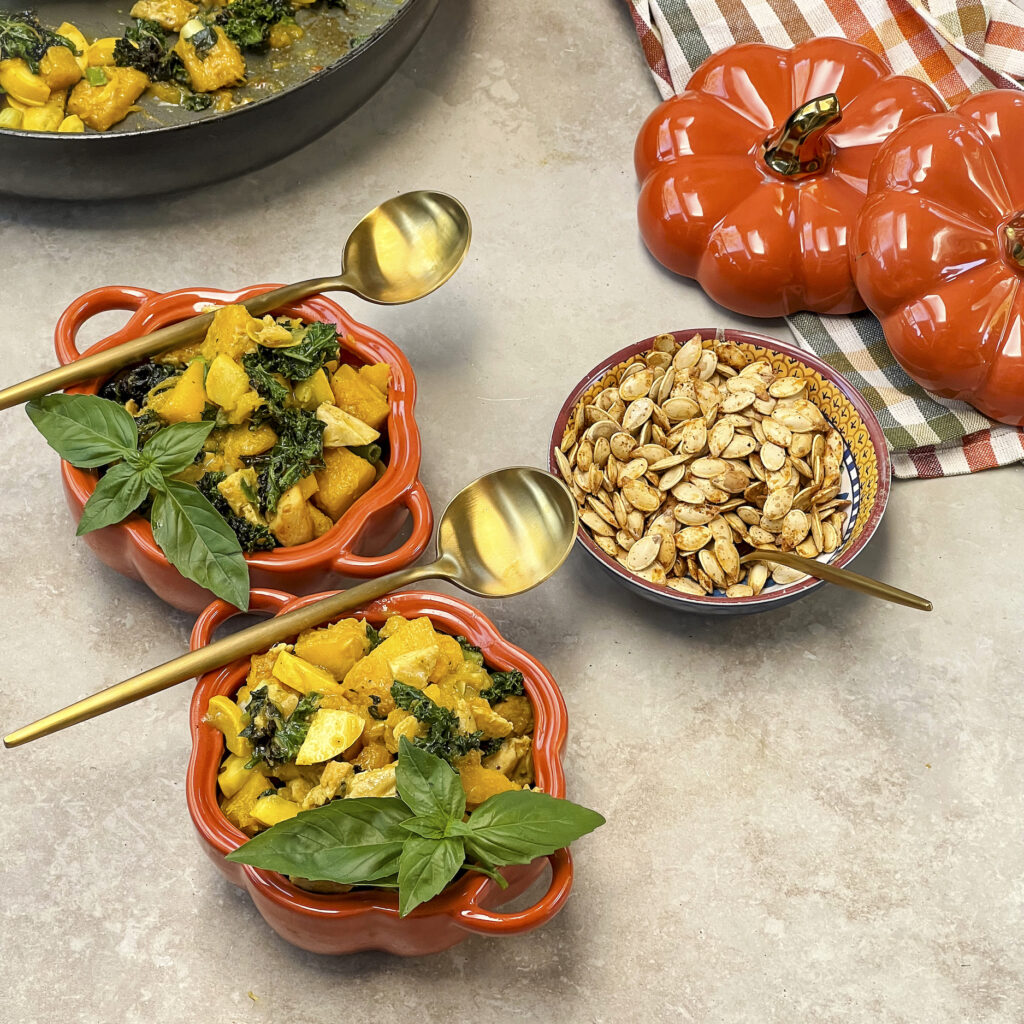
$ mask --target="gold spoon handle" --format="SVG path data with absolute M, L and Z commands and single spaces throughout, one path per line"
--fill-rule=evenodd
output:
M 414 567 L 371 580 L 340 593 L 250 627 L 93 694 L 16 731 L 3 738 L 4 747 L 11 748 L 53 733 L 141 699 L 241 658 L 264 650 L 304 630 L 315 626 L 402 587 L 427 578 L 452 578 L 450 565 L 443 559 L 422 567 Z
M 114 372 L 149 357 L 203 337 L 213 318 L 213 313 L 204 313 L 157 330 L 99 353 L 79 359 L 62 367 L 53 369 L 0 391 L 0 411 L 93 378 L 108 376 Z M 306 280 L 254 296 L 242 303 L 253 316 L 260 316 L 277 308 L 288 305 L 323 291 L 351 290 L 344 276 Z
M 805 558 L 793 552 L 772 551 L 750 552 L 740 562 L 759 560 L 776 562 L 804 572 L 819 579 L 901 605 L 924 611 L 931 611 L 933 606 L 930 601 L 877 580 L 831 564 Z

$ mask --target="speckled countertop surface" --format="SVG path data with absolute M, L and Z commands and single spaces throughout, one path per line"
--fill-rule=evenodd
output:
M 372 953 L 331 960 L 295 950 L 273 935 L 243 893 L 226 884 L 198 849 L 184 803 L 187 686 L 2 756 L 0 1020 L 14 1024 L 314 1024 L 336 1020 L 498 1021 L 891 1022 L 1011 1024 L 1024 1018 L 1021 649 L 1021 469 L 1011 468 L 968 478 L 896 484 L 883 525 L 857 567 L 934 599 L 928 616 L 831 589 L 770 615 L 726 621 L 678 616 L 621 592 L 579 550 L 548 586 L 485 608 L 508 637 L 544 660 L 563 688 L 572 719 L 566 760 L 571 795 L 608 815 L 608 825 L 577 845 L 576 888 L 564 912 L 541 932 L 502 941 L 474 938 L 437 957 L 409 961 Z M 65 206 L 0 199 L 4 265 L 0 308 L 5 380 L 19 380 L 51 365 L 50 335 L 57 312 L 79 292 L 112 281 L 166 289 L 198 283 L 224 287 L 304 277 L 331 267 L 350 225 L 386 195 L 429 186 L 461 196 L 474 217 L 475 239 L 466 265 L 445 289 L 417 306 L 383 311 L 352 301 L 351 312 L 389 333 L 408 353 L 420 381 L 425 483 L 438 509 L 460 485 L 498 464 L 542 464 L 551 423 L 570 385 L 606 353 L 661 330 L 713 324 L 753 326 L 712 307 L 694 287 L 663 274 L 644 253 L 635 229 L 631 148 L 636 127 L 657 98 L 617 0 L 588 3 L 585 15 L 546 1 L 447 0 L 407 64 L 358 114 L 315 145 L 268 170 L 193 195 L 107 207 Z M 3 732 L 183 650 L 192 621 L 99 564 L 73 533 L 52 454 L 19 411 L 3 413 L 0 591 Z M 782 322 L 754 326 L 785 339 Z

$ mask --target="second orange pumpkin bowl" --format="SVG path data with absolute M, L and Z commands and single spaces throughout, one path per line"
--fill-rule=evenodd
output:
M 217 774 L 224 752 L 223 735 L 203 721 L 210 699 L 217 695 L 232 696 L 246 680 L 249 662 L 245 659 L 200 677 L 192 698 L 189 722 L 192 746 L 186 781 L 187 804 L 202 847 L 226 880 L 245 889 L 268 924 L 287 942 L 315 953 L 338 954 L 377 949 L 407 956 L 441 952 L 473 934 L 510 935 L 529 931 L 554 918 L 569 897 L 573 878 L 572 857 L 566 848 L 527 864 L 500 869 L 510 886 L 503 890 L 489 877 L 469 872 L 455 879 L 441 894 L 401 918 L 395 891 L 369 888 L 340 895 L 321 895 L 298 888 L 282 875 L 224 859 L 248 838 L 225 817 L 218 804 Z M 502 637 L 492 622 L 473 607 L 456 598 L 436 593 L 406 591 L 388 596 L 342 617 L 360 616 L 379 628 L 389 616 L 428 617 L 439 631 L 463 636 L 482 650 L 486 666 L 522 672 L 535 717 L 533 752 L 537 788 L 559 798 L 566 794 L 561 758 L 568 727 L 566 707 L 556 683 L 541 663 Z M 220 599 L 209 605 L 198 618 L 190 640 L 193 651 L 210 643 L 217 629 L 239 611 Z M 254 590 L 251 594 L 251 611 L 276 615 L 304 606 L 327 594 L 298 598 L 276 590 Z M 526 891 L 540 876 L 548 860 L 553 872 L 546 892 L 528 909 L 506 913 L 496 909 Z
M 418 477 L 422 448 L 414 414 L 416 384 L 411 366 L 399 348 L 383 334 L 352 319 L 338 304 L 320 295 L 276 312 L 335 324 L 338 330 L 342 360 L 356 365 L 386 361 L 392 369 L 387 427 L 390 457 L 386 472 L 323 536 L 305 544 L 246 554 L 251 587 L 282 586 L 299 593 L 322 588 L 335 576 L 377 577 L 409 565 L 424 552 L 433 530 L 433 515 L 426 492 Z M 136 287 L 112 286 L 91 290 L 72 302 L 60 317 L 55 332 L 55 350 L 62 366 L 217 306 L 239 302 L 277 286 L 259 285 L 232 292 L 197 287 L 164 293 Z M 148 519 L 133 514 L 125 521 L 84 535 L 84 540 L 104 563 L 122 575 L 142 581 L 158 596 L 178 609 L 198 613 L 215 596 L 176 571 L 156 544 Z M 77 524 L 98 480 L 98 474 L 60 462 L 67 503 Z M 129 310 L 132 315 L 122 328 L 80 353 L 77 347 L 77 334 L 92 317 L 113 310 Z M 395 551 L 386 550 L 408 517 L 412 520 L 411 535 Z M 104 381 L 96 380 L 68 389 L 73 393 L 96 394 Z

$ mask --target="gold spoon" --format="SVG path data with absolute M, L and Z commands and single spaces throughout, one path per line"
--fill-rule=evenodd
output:
M 772 551 L 750 551 L 740 558 L 740 563 L 764 560 L 776 562 L 801 571 L 816 578 L 894 603 L 924 611 L 931 611 L 933 606 L 930 601 L 882 582 L 830 564 L 807 558 L 791 552 Z
M 502 597 L 522 593 L 542 583 L 560 567 L 574 544 L 578 526 L 575 499 L 559 479 L 541 470 L 523 467 L 495 471 L 473 482 L 454 497 L 440 518 L 436 543 L 437 559 L 432 563 L 395 572 L 246 629 L 110 687 L 5 736 L 4 746 L 14 747 L 105 713 L 257 652 L 402 587 L 426 579 L 443 579 L 477 596 Z
M 322 292 L 347 291 L 376 304 L 400 304 L 419 299 L 443 285 L 462 263 L 471 239 L 471 221 L 465 208 L 453 197 L 433 191 L 414 191 L 389 199 L 366 215 L 353 230 L 344 247 L 341 276 L 313 278 L 258 295 L 242 303 L 256 317 Z M 139 338 L 44 373 L 0 391 L 1 410 L 93 378 L 102 377 L 154 355 L 202 337 L 212 321 L 213 313 L 205 313 L 160 329 Z

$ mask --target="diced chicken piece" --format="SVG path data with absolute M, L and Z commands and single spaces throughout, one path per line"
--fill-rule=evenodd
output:
M 330 761 L 324 767 L 319 784 L 308 792 L 302 802 L 302 808 L 307 809 L 324 805 L 336 796 L 338 792 L 345 783 L 354 776 L 354 768 L 350 763 L 343 761 Z
M 155 21 L 165 29 L 178 33 L 184 25 L 198 11 L 198 7 L 187 0 L 138 0 L 130 10 L 130 17 Z
M 357 774 L 350 782 L 346 788 L 345 798 L 370 797 L 388 797 L 397 795 L 396 780 L 396 764 L 392 763 L 384 767 Z
M 506 738 L 496 752 L 483 759 L 482 763 L 483 767 L 499 772 L 508 778 L 512 779 L 520 760 L 531 750 L 531 738 L 527 736 Z

